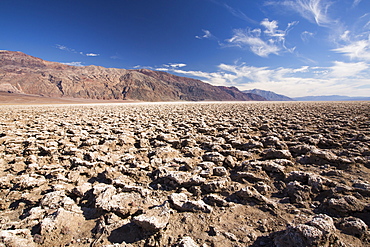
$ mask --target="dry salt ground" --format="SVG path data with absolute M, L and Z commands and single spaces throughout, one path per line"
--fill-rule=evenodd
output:
M 0 246 L 255 246 L 369 246 L 370 202 L 370 102 L 205 102 L 201 103 L 138 103 L 118 104 L 0 105 Z

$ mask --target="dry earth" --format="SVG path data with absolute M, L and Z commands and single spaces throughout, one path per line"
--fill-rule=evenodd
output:
M 24 106 L 0 106 L 0 246 L 227 246 L 369 246 L 370 204 L 370 102 L 302 103 L 250 103 L 202 103 Z
M 99 104 L 108 103 L 128 103 L 137 102 L 139 101 L 121 100 L 103 100 L 85 99 L 81 98 L 51 97 L 45 97 L 37 95 L 26 94 L 10 93 L 0 91 L 0 105 L 28 105 L 47 104 L 45 105 L 52 104 L 82 104 L 101 103 Z

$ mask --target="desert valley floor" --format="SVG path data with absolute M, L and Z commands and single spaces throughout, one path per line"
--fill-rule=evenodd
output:
M 370 246 L 370 102 L 284 102 L 209 103 L 166 103 L 55 105 L 1 105 L 0 111 L 0 246 L 220 246 L 357 246 Z

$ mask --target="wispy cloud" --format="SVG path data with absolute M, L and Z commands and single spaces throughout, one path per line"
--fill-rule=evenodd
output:
M 369 40 L 360 40 L 338 48 L 332 50 L 339 53 L 342 53 L 352 59 L 358 59 L 363 60 L 370 61 L 370 44 Z
M 314 37 L 314 33 L 307 31 L 303 31 L 305 32 L 302 32 L 300 36 L 303 42 L 307 43 L 310 39 Z
M 350 37 L 350 32 L 349 30 L 345 30 L 339 37 L 339 39 L 346 42 L 350 42 L 350 38 L 349 35 Z
M 331 71 L 328 75 L 334 78 L 339 78 L 358 77 L 362 77 L 361 72 L 367 70 L 370 66 L 364 62 L 351 63 L 347 63 L 339 61 L 335 61 L 333 66 L 331 68 L 330 67 Z
M 265 19 L 259 24 L 264 27 L 264 31 L 258 28 L 252 30 L 250 29 L 242 30 L 244 29 L 235 29 L 233 37 L 227 40 L 226 41 L 228 46 L 237 46 L 242 48 L 247 47 L 255 54 L 262 57 L 267 57 L 271 54 L 279 55 L 280 51 L 283 50 L 293 52 L 295 48 L 287 48 L 285 45 L 285 40 L 286 36 L 291 28 L 299 22 L 290 22 L 285 30 L 278 30 L 278 22 L 274 20 L 270 21 L 267 19 Z
M 116 54 L 109 57 L 112 59 L 117 60 L 122 59 L 121 55 L 118 54 L 118 53 L 114 53 Z
M 78 67 L 85 66 L 81 63 L 83 62 L 68 62 L 66 63 L 61 63 L 63 64 L 73 66 L 80 66 Z
M 84 55 L 87 55 L 85 56 L 93 57 L 100 56 L 100 54 L 92 53 L 88 53 Z
M 162 71 L 169 71 L 174 69 L 181 68 L 187 66 L 187 64 L 183 63 L 167 63 L 169 64 L 164 64 L 160 67 L 159 68 L 155 68 L 155 70 Z
M 238 9 L 233 8 L 230 6 L 226 4 L 224 4 L 224 7 L 234 16 L 238 18 L 254 24 L 255 24 L 259 23 L 249 17 L 243 12 Z
M 183 63 L 168 63 L 170 64 L 165 64 L 162 66 L 174 68 L 179 68 L 187 66 L 187 64 Z
M 352 7 L 356 7 L 362 0 L 354 0 L 352 6 Z
M 282 38 L 285 36 L 285 32 L 277 29 L 278 27 L 277 23 L 279 23 L 275 20 L 270 21 L 267 19 L 265 19 L 259 23 L 267 29 L 263 32 L 269 36 L 275 37 Z
M 155 70 L 160 71 L 166 71 L 166 72 L 171 70 L 167 68 L 155 68 Z
M 346 26 L 342 25 L 342 28 L 338 28 L 338 32 L 335 33 L 336 35 L 333 42 L 337 47 L 331 50 L 332 51 L 342 54 L 352 60 L 370 61 L 370 12 L 358 17 L 353 23 L 349 22 Z M 361 1 L 354 1 L 354 4 L 359 4 Z
M 155 70 L 157 69 L 151 66 L 147 66 L 138 65 L 131 67 L 134 69 L 144 69 Z
M 300 14 L 304 18 L 320 26 L 327 26 L 337 21 L 330 18 L 328 14 L 328 10 L 332 3 L 331 1 L 325 0 L 285 0 L 283 1 L 271 1 L 267 4 L 282 5 L 287 7 Z
M 100 56 L 100 54 L 94 53 L 88 53 L 84 54 L 86 53 L 79 51 L 74 50 L 76 49 L 70 48 L 64 45 L 57 44 L 54 46 L 58 49 L 69 52 L 79 54 L 83 56 L 93 57 Z
M 338 53 L 341 53 L 353 60 L 354 59 L 356 59 L 366 61 L 370 61 L 370 34 L 367 30 L 362 33 L 358 34 L 351 34 L 351 32 L 347 30 L 339 37 L 343 44 L 340 44 L 338 48 L 332 50 Z
M 245 47 L 249 47 L 252 52 L 257 55 L 263 57 L 267 57 L 271 54 L 275 54 L 278 55 L 280 50 L 280 48 L 275 44 L 271 42 L 265 42 L 261 37 L 261 29 L 245 30 L 240 29 L 236 29 L 232 38 L 228 39 L 227 42 L 230 46 L 237 46 L 243 48 Z
M 154 66 L 156 67 L 149 66 L 145 66 L 137 65 L 132 68 L 136 69 L 148 69 L 160 71 L 172 71 L 179 68 L 185 67 L 188 65 L 184 63 L 166 63 L 168 64 L 163 64 L 160 66 Z
M 238 18 L 254 24 L 255 24 L 259 23 L 249 17 L 243 12 L 239 9 L 234 8 L 229 5 L 225 3 L 221 3 L 220 1 L 214 0 L 208 0 L 211 2 L 218 5 L 223 7 L 228 10 L 228 12 L 232 14 L 234 16 Z
M 76 50 L 69 48 L 63 45 L 57 44 L 56 43 L 56 48 L 61 50 L 70 52 L 74 53 L 78 53 Z
M 208 30 L 203 30 L 205 29 L 201 30 L 204 32 L 204 35 L 200 36 L 195 36 L 195 38 L 200 39 L 213 39 L 216 37 Z
M 236 86 L 242 90 L 257 88 L 273 91 L 277 93 L 284 94 L 291 97 L 295 97 L 311 95 L 335 94 L 353 96 L 363 96 L 370 95 L 370 73 L 368 69 L 370 65 L 364 62 L 354 63 L 347 63 L 335 61 L 331 67 L 315 67 L 303 66 L 295 68 L 276 68 L 248 66 L 244 64 L 240 65 L 220 64 L 217 72 L 190 71 L 169 68 L 167 71 L 197 78 L 214 85 L 223 86 Z

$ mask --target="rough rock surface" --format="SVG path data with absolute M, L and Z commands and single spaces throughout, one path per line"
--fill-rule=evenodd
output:
M 298 246 L 296 247 L 313 246 L 339 246 L 340 244 L 335 236 L 335 227 L 332 218 L 326 215 L 317 215 L 310 221 L 305 224 L 299 224 L 296 226 L 289 226 L 287 230 L 283 234 L 279 234 L 275 237 L 274 242 L 277 247 L 291 247 Z
M 370 204 L 370 102 L 320 103 L 240 103 L 197 103 L 19 106 L 0 106 L 0 246 L 223 246 L 369 246 Z
M 133 222 L 143 228 L 144 230 L 149 231 L 158 231 L 166 227 L 170 219 L 170 214 L 171 212 L 167 204 L 165 204 L 148 210 L 144 213 L 134 217 Z

